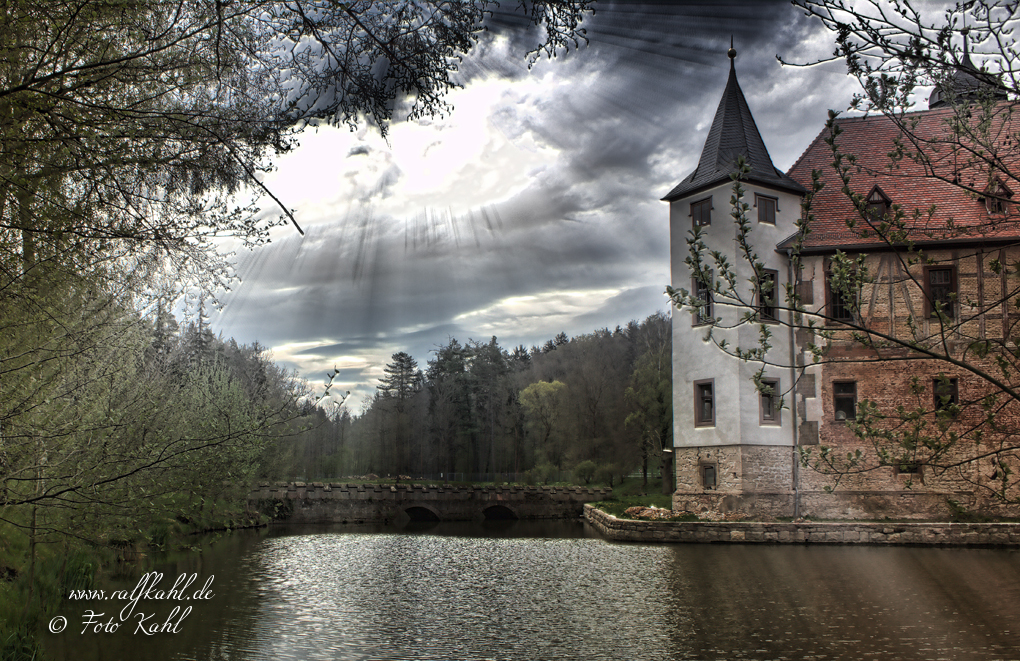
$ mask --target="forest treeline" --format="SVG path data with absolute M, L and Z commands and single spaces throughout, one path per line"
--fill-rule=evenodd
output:
M 485 475 L 500 479 L 541 483 L 567 472 L 581 481 L 611 483 L 636 470 L 657 472 L 663 447 L 672 447 L 671 335 L 669 318 L 661 312 L 612 330 L 605 329 L 569 338 L 562 332 L 542 346 L 503 348 L 496 339 L 461 342 L 453 338 L 434 350 L 424 366 L 406 352 L 394 353 L 373 398 L 355 416 L 345 407 L 318 411 L 319 423 L 288 445 L 278 464 L 283 473 L 309 480 L 326 480 L 350 475 L 409 476 Z

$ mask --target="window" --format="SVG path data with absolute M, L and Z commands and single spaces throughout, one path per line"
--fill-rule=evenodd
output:
M 891 201 L 880 188 L 876 185 L 867 196 L 866 201 L 868 215 L 873 219 L 880 220 L 889 212 Z
M 954 305 L 957 295 L 957 285 L 955 275 L 955 269 L 951 267 L 928 267 L 925 274 L 926 294 L 926 307 L 928 315 L 932 317 L 938 317 L 937 309 L 941 309 L 942 314 L 950 318 L 954 317 Z
M 701 227 L 710 226 L 711 220 L 712 198 L 710 197 L 699 201 L 691 203 L 691 214 L 694 227 Z
M 702 464 L 700 465 L 703 488 L 708 489 L 715 489 L 717 485 L 716 468 L 716 464 Z
M 708 380 L 694 381 L 695 403 L 695 426 L 714 426 L 714 380 Z
M 1008 202 L 1000 197 L 988 196 L 985 200 L 987 212 L 991 215 L 996 214 L 1005 214 L 1008 209 Z
M 934 407 L 935 411 L 950 411 L 951 407 L 958 404 L 958 380 L 954 378 L 939 377 L 933 381 Z
M 755 204 L 758 210 L 758 222 L 766 224 L 775 225 L 776 221 L 777 203 L 777 198 L 756 194 L 755 197 Z
M 712 290 L 710 284 L 712 275 L 710 271 L 705 274 L 705 280 L 696 276 L 692 277 L 692 290 L 696 298 L 704 302 L 704 305 L 696 309 L 694 316 L 694 325 L 701 325 L 708 324 L 713 322 Z
M 895 474 L 900 475 L 920 475 L 922 470 L 921 463 L 916 461 L 902 461 L 894 466 Z
M 762 379 L 762 385 L 767 388 L 769 392 L 759 392 L 760 406 L 760 424 L 765 425 L 781 425 L 781 412 L 779 408 L 780 398 L 780 383 L 778 379 Z
M 832 280 L 832 274 L 826 272 L 826 293 L 828 308 L 828 316 L 831 320 L 850 323 L 855 319 L 854 312 L 857 306 L 857 299 L 856 292 L 848 291 L 840 291 L 833 287 Z
M 774 270 L 766 270 L 762 271 L 762 275 L 758 282 L 757 300 L 756 304 L 758 309 L 759 317 L 760 321 L 774 322 L 778 321 L 778 307 L 777 303 L 778 289 L 778 272 Z
M 834 415 L 837 422 L 844 422 L 848 420 L 854 420 L 856 417 L 856 382 L 850 381 L 843 382 L 833 382 Z

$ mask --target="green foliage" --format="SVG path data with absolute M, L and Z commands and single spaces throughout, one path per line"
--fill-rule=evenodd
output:
M 558 472 L 558 468 L 554 465 L 550 463 L 544 463 L 537 466 L 531 471 L 535 481 L 541 484 L 546 485 L 553 481 Z
M 653 316 L 645 321 L 647 350 L 638 359 L 631 377 L 631 385 L 624 394 L 626 400 L 634 409 L 625 419 L 625 425 L 638 431 L 644 481 L 648 482 L 648 464 L 650 455 L 657 454 L 673 446 L 672 355 L 671 326 L 665 318 Z
M 595 463 L 589 459 L 576 465 L 573 470 L 574 475 L 578 480 L 583 481 L 584 485 L 590 484 L 595 475 L 597 467 Z
M 615 467 L 610 465 L 600 465 L 596 470 L 593 476 L 594 482 L 613 488 L 617 471 Z
M 32 661 L 43 658 L 43 651 L 41 645 L 26 625 L 15 628 L 8 628 L 0 627 L 0 661 Z

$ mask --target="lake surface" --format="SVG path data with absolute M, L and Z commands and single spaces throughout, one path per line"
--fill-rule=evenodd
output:
M 165 575 L 155 588 L 170 590 L 179 575 L 196 575 L 183 600 L 143 598 L 115 633 L 82 631 L 89 610 L 115 622 L 128 600 L 108 597 L 111 589 L 135 589 L 143 571 L 107 583 L 107 599 L 67 600 L 60 607 L 68 628 L 45 637 L 53 657 L 72 660 L 194 660 L 601 659 L 1020 659 L 1020 552 L 1011 550 L 849 546 L 653 545 L 606 542 L 584 523 L 517 521 L 404 528 L 354 527 L 285 528 L 226 536 L 202 553 L 156 567 Z M 178 630 L 150 635 L 136 630 L 143 615 L 145 625 Z M 207 600 L 193 597 L 212 576 Z M 175 605 L 180 611 L 164 625 Z M 180 620 L 187 605 L 194 609 Z

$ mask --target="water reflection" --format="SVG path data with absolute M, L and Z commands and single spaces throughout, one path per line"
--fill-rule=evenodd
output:
M 731 546 L 715 548 L 707 555 L 695 547 L 675 546 L 669 568 L 671 589 L 669 611 L 684 615 L 682 630 L 674 620 L 674 647 L 687 651 L 688 658 L 1015 659 L 1020 655 L 1018 644 L 1020 605 L 1020 556 L 1012 551 L 916 548 Z
M 858 547 L 629 545 L 605 542 L 581 523 L 506 520 L 472 524 L 409 522 L 400 530 L 373 526 L 294 529 L 230 538 L 202 555 L 160 569 L 169 577 L 188 570 L 215 576 L 213 600 L 199 604 L 175 635 L 144 636 L 120 630 L 115 634 L 82 634 L 74 625 L 85 609 L 108 605 L 67 602 L 68 631 L 49 637 L 56 658 L 79 659 L 717 659 L 1019 659 L 1020 554 L 1012 551 Z

